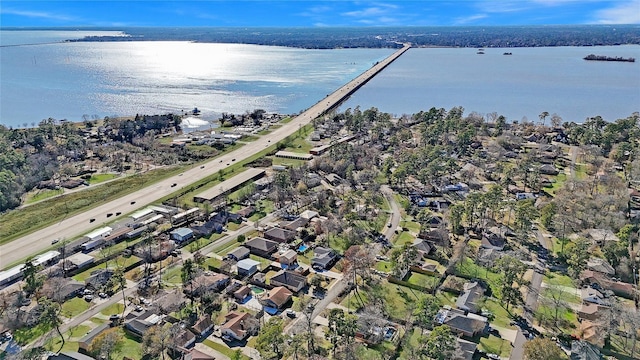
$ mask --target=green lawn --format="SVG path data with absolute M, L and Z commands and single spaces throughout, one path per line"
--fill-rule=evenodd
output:
M 545 189 L 546 192 L 554 196 L 555 196 L 556 192 L 563 186 L 567 179 L 567 177 L 565 173 L 564 172 L 560 172 L 555 178 L 555 182 L 554 183 L 553 182 L 551 187 Z
M 488 353 L 493 353 L 498 355 L 503 358 L 508 358 L 511 352 L 512 347 L 510 342 L 506 340 L 500 338 L 493 335 L 489 335 L 488 337 L 484 337 L 480 338 L 479 345 L 479 349 Z
M 402 220 L 399 225 L 403 228 L 407 228 L 407 230 L 413 233 L 418 234 L 420 231 L 421 226 L 419 223 L 412 221 L 406 220 Z
M 465 257 L 461 263 L 456 267 L 456 272 L 461 275 L 469 277 L 482 279 L 487 280 L 491 282 L 498 281 L 501 275 L 488 270 L 487 268 L 474 263 L 469 257 Z
M 214 257 L 210 257 L 205 261 L 205 265 L 208 267 L 208 266 L 212 266 L 216 268 L 220 268 L 221 264 L 222 264 L 222 260 L 219 259 Z
M 209 339 L 205 339 L 202 343 L 207 346 L 231 358 L 233 355 L 234 357 L 235 350 L 231 349 L 224 345 L 210 340 Z M 242 354 L 241 355 L 240 359 L 245 360 L 250 360 L 250 358 Z
M 162 277 L 163 281 L 168 283 L 175 284 L 182 284 L 181 273 L 182 266 L 178 265 L 171 268 L 163 273 Z
M 380 271 L 386 272 L 390 272 L 392 270 L 392 266 L 391 262 L 385 261 L 378 261 L 375 268 Z
M 122 314 L 123 309 L 125 305 L 118 303 L 114 303 L 101 311 L 101 314 L 108 316 L 116 314 Z M 118 294 L 113 295 L 117 297 Z
M 62 306 L 62 315 L 68 318 L 72 318 L 84 312 L 89 308 L 91 303 L 86 301 L 82 298 L 75 297 L 65 302 Z
M 577 316 L 573 310 L 568 308 L 558 310 L 558 323 L 557 325 L 560 330 L 564 332 L 570 333 L 579 327 Z M 543 326 L 551 328 L 553 326 L 555 314 L 555 308 L 551 306 L 543 304 L 540 304 L 535 313 L 534 317 L 538 322 L 542 321 Z
M 548 284 L 559 285 L 574 288 L 576 288 L 574 281 L 570 277 L 566 275 L 555 272 L 547 271 L 543 279 L 544 282 Z
M 28 193 L 26 196 L 25 204 L 29 204 L 42 200 L 56 196 L 64 193 L 64 189 L 50 190 L 52 189 L 46 189 L 44 190 L 36 190 L 38 191 Z
M 454 307 L 456 303 L 457 297 L 456 295 L 446 291 L 437 291 L 436 296 L 442 306 L 447 305 Z
M 71 341 L 72 338 L 78 340 L 87 334 L 91 329 L 89 326 L 84 325 L 80 325 L 73 328 L 69 331 L 63 334 L 64 340 L 65 338 L 65 343 L 61 351 L 78 351 L 78 341 Z M 58 351 L 62 342 L 59 336 L 54 336 L 45 344 L 45 348 L 51 351 Z
M 438 278 L 430 275 L 418 273 L 416 272 L 412 272 L 407 280 L 411 284 L 413 284 L 424 287 L 428 289 L 431 289 L 436 286 L 439 280 Z
M 493 314 L 493 320 L 491 323 L 504 328 L 508 328 L 515 329 L 513 326 L 509 325 L 510 320 L 510 316 L 508 312 L 503 307 L 497 299 L 487 298 L 482 305 L 482 309 L 486 309 Z M 513 308 L 510 308 L 512 312 L 513 312 Z
M 222 246 L 216 247 L 213 251 L 216 255 L 224 256 L 229 252 L 238 247 L 242 245 L 243 244 L 236 241 L 232 241 Z
M 271 263 L 273 261 L 254 255 L 255 254 L 250 254 L 250 258 L 256 261 L 259 261 L 261 265 L 260 264 L 260 269 L 264 269 L 268 267 Z
M 52 328 L 47 324 L 40 323 L 32 327 L 27 327 L 19 329 L 13 332 L 14 340 L 21 345 L 25 345 L 38 338 L 50 330 Z
M 107 173 L 105 174 L 93 174 L 89 180 L 89 183 L 92 185 L 117 178 L 120 175 L 116 174 L 113 174 Z
M 421 343 L 421 339 L 422 337 L 420 328 L 416 327 L 411 334 L 406 334 L 406 336 L 409 336 L 409 347 L 403 347 L 402 351 L 400 352 L 399 359 L 404 360 L 412 360 L 414 359 L 410 357 L 411 355 L 408 350 L 408 348 L 417 348 Z
M 423 292 L 399 285 L 393 284 L 383 280 L 380 284 L 375 287 L 369 288 L 365 288 L 359 287 L 359 295 L 353 291 L 341 301 L 341 305 L 356 310 L 369 303 L 370 299 L 374 297 L 380 297 L 384 305 L 386 311 L 392 319 L 405 319 L 407 308 L 412 305 L 425 296 Z
M 402 246 L 406 244 L 412 244 L 415 239 L 415 238 L 411 233 L 403 231 L 399 234 L 393 238 L 393 244 L 396 246 Z

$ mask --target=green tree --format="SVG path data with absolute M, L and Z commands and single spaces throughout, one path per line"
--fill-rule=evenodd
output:
M 40 318 L 41 323 L 45 324 L 54 328 L 55 328 L 62 341 L 59 351 L 64 347 L 65 341 L 64 337 L 60 330 L 60 327 L 63 323 L 60 313 L 62 309 L 61 305 L 45 297 L 44 297 L 40 304 L 42 308 L 42 312 Z
M 123 346 L 123 336 L 119 332 L 119 328 L 112 328 L 95 337 L 90 345 L 90 354 L 96 358 L 111 360 L 115 354 L 120 352 Z
M 586 266 L 586 262 L 590 256 L 589 249 L 590 243 L 586 239 L 580 238 L 573 242 L 569 243 L 567 246 L 566 253 L 568 256 L 566 261 L 568 266 L 569 275 L 574 279 L 578 277 L 580 273 L 584 270 Z
M 508 311 L 510 305 L 520 303 L 522 300 L 522 295 L 519 288 L 527 282 L 521 278 L 527 268 L 521 261 L 514 257 L 506 255 L 502 257 L 495 262 L 493 267 L 495 271 L 501 274 L 501 278 L 493 284 L 496 291 L 505 305 L 505 309 Z
M 553 341 L 548 338 L 541 338 L 539 337 L 527 342 L 524 345 L 524 360 L 561 360 L 568 359 L 566 355 Z
M 415 313 L 415 318 L 419 325 L 420 325 L 422 334 L 423 334 L 425 328 L 431 328 L 433 324 L 434 319 L 440 308 L 440 304 L 438 300 L 432 295 L 428 294 L 421 298 L 418 302 Z
M 260 353 L 261 357 L 265 359 L 281 359 L 284 352 L 284 348 L 283 321 L 281 317 L 271 317 L 267 323 L 263 325 L 258 334 L 256 341 L 256 348 Z
M 462 227 L 462 218 L 465 210 L 463 206 L 459 204 L 453 204 L 448 208 L 449 221 L 451 225 L 453 233 L 460 234 Z
M 459 349 L 456 337 L 451 332 L 448 326 L 442 325 L 433 329 L 433 330 L 426 338 L 421 352 L 424 357 L 435 360 L 449 360 L 454 358 Z
M 29 295 L 35 294 L 39 290 L 43 283 L 43 279 L 38 273 L 38 269 L 34 265 L 31 259 L 28 259 L 25 264 L 23 269 L 23 273 L 25 278 L 25 286 L 24 291 Z
M 190 294 L 191 304 L 193 308 L 193 279 L 195 275 L 195 265 L 192 259 L 185 260 L 181 269 L 181 278 L 184 288 L 189 284 L 190 288 L 191 296 Z
M 553 220 L 557 212 L 557 206 L 554 202 L 550 202 L 543 206 L 540 212 L 540 223 L 547 229 L 552 230 Z
M 524 200 L 518 201 L 516 208 L 515 217 L 515 223 L 518 230 L 524 234 L 528 233 L 532 226 L 534 221 L 538 216 L 538 211 L 534 204 L 534 199 Z

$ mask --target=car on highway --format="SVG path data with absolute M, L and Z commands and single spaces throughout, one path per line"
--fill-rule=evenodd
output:
M 200 169 L 204 169 L 205 167 L 203 164 L 201 167 L 200 165 Z
M 135 201 L 131 201 L 130 204 L 133 205 L 137 202 Z
M 52 246 L 53 245 L 59 242 L 59 240 L 57 237 L 55 240 L 54 238 L 51 242 Z
M 177 186 L 177 183 L 174 183 L 170 186 L 173 187 Z
M 88 221 L 91 223 L 95 221 L 95 218 L 92 218 Z

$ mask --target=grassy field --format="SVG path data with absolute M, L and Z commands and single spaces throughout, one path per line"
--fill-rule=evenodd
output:
M 564 286 L 574 288 L 576 288 L 576 286 L 573 279 L 566 275 L 554 272 L 547 271 L 542 281 L 548 284 Z
M 65 302 L 62 306 L 62 315 L 68 318 L 72 318 L 80 314 L 89 309 L 91 303 L 86 301 L 82 298 L 75 297 Z
M 54 190 L 48 189 L 43 190 L 37 190 L 26 194 L 25 204 L 31 204 L 35 202 L 50 198 L 64 193 L 64 189 L 58 189 Z
M 224 345 L 207 339 L 203 341 L 203 344 L 231 358 L 234 356 L 235 350 L 231 349 Z M 250 360 L 250 358 L 245 355 L 241 354 L 240 359 L 243 360 Z
M 411 233 L 403 231 L 393 238 L 393 244 L 396 246 L 402 246 L 406 244 L 412 244 L 415 239 L 415 238 Z
M 407 280 L 411 284 L 412 284 L 424 287 L 428 289 L 431 289 L 436 286 L 439 280 L 437 277 L 432 276 L 415 272 L 411 272 L 411 274 Z
M 42 201 L 27 207 L 6 212 L 0 216 L 0 240 L 0 244 L 8 243 L 19 237 L 43 228 L 59 221 L 63 218 L 75 215 L 87 209 L 116 199 L 150 185 L 165 178 L 180 172 L 182 167 L 157 169 L 143 174 L 128 176 L 111 182 L 109 186 L 100 186 L 68 194 Z M 25 228 L 25 222 L 31 225 Z
M 501 327 L 506 328 L 515 329 L 513 326 L 509 325 L 510 320 L 509 313 L 505 309 L 499 302 L 498 300 L 491 298 L 487 298 L 482 305 L 482 308 L 487 310 L 493 314 L 493 320 L 491 323 Z M 512 312 L 513 312 L 513 308 L 510 308 Z
M 340 304 L 352 310 L 356 310 L 369 303 L 370 299 L 374 297 L 380 297 L 383 301 L 385 309 L 392 319 L 405 319 L 407 309 L 426 295 L 420 291 L 399 285 L 393 284 L 383 280 L 379 285 L 373 288 L 363 289 L 359 289 L 359 295 L 352 291 L 350 295 L 346 296 Z
M 89 180 L 88 179 L 89 184 L 93 185 L 96 184 L 110 180 L 111 180 L 116 178 L 120 176 L 117 174 L 108 173 L 104 174 L 93 174 Z
M 463 261 L 456 267 L 456 272 L 461 275 L 469 277 L 487 280 L 491 282 L 499 281 L 500 275 L 487 269 L 487 268 L 474 263 L 469 257 L 465 257 Z
M 122 314 L 123 309 L 125 305 L 118 303 L 114 303 L 101 311 L 100 314 L 108 316 L 116 314 Z M 114 294 L 114 296 L 118 296 L 120 294 Z
M 175 266 L 170 269 L 164 272 L 162 276 L 163 282 L 165 282 L 173 284 L 180 284 L 182 283 L 181 272 L 181 266 Z
M 497 337 L 493 335 L 489 335 L 488 337 L 481 337 L 479 341 L 479 349 L 487 353 L 491 353 L 498 354 L 502 358 L 508 358 L 511 352 L 511 343 L 507 340 L 502 339 Z
M 417 234 L 421 231 L 420 230 L 421 227 L 419 223 L 412 221 L 403 219 L 400 223 L 401 228 L 405 228 L 409 231 L 413 233 Z
M 38 338 L 47 332 L 52 328 L 48 324 L 40 323 L 32 327 L 25 327 L 14 331 L 13 334 L 14 339 L 17 343 L 21 345 L 25 345 Z

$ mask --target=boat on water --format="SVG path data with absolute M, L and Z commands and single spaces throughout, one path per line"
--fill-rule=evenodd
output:
M 627 58 L 619 57 L 615 57 L 600 55 L 590 54 L 585 57 L 582 59 L 589 61 L 608 61 L 629 62 L 635 62 L 635 58 L 631 57 Z
M 510 52 L 504 52 L 503 55 L 512 55 L 512 53 Z
M 485 54 L 485 52 L 480 50 L 476 53 L 479 54 Z

